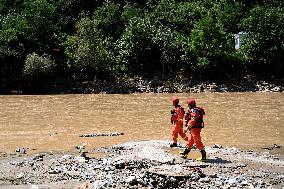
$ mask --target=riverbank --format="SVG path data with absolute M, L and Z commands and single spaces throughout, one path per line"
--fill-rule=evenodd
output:
M 277 150 L 283 154 L 283 147 L 279 145 L 268 147 L 259 152 L 253 151 L 242 151 L 234 147 L 223 147 L 218 144 L 206 148 L 208 158 L 208 162 L 199 162 L 194 160 L 200 153 L 196 150 L 192 150 L 187 159 L 183 159 L 178 155 L 178 151 L 183 150 L 184 146 L 181 145 L 176 148 L 169 148 L 170 141 L 164 140 L 149 140 L 151 141 L 130 142 L 108 147 L 102 147 L 91 150 L 87 152 L 78 151 L 78 154 L 58 153 L 47 152 L 29 156 L 11 156 L 0 159 L 0 188 L 6 188 L 10 189 L 21 188 L 132 188 L 241 188 L 274 188 L 279 189 L 284 187 L 284 157 L 275 153 L 270 153 L 270 150 Z
M 151 79 L 141 77 L 125 78 L 120 78 L 114 81 L 101 80 L 87 81 L 82 82 L 62 81 L 52 85 L 46 85 L 42 84 L 35 86 L 28 86 L 16 88 L 13 90 L 0 91 L 1 94 L 56 94 L 96 94 L 100 93 L 111 94 L 119 94 L 142 93 L 190 93 L 213 92 L 284 92 L 284 79 L 277 79 L 273 77 L 269 77 L 265 78 L 252 76 L 247 76 L 240 78 L 235 78 L 211 81 L 207 80 L 196 79 L 180 76 L 177 77 L 169 79 L 162 79 L 158 77 Z
M 94 82 L 87 82 L 81 83 L 71 89 L 66 93 L 98 93 L 115 94 L 144 93 L 151 93 L 149 92 L 158 93 L 190 93 L 213 92 L 284 92 L 284 81 L 275 79 L 271 80 L 262 80 L 251 77 L 247 77 L 240 80 L 230 79 L 232 80 L 206 81 L 197 81 L 190 78 L 181 77 L 171 80 L 164 80 L 157 78 L 151 80 L 139 77 L 130 79 L 120 80 L 114 83 L 98 81 Z

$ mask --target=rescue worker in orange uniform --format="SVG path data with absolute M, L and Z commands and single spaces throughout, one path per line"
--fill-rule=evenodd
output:
M 171 110 L 171 123 L 175 125 L 173 126 L 172 131 L 172 137 L 173 143 L 169 145 L 171 146 L 169 147 L 177 147 L 177 139 L 179 134 L 186 142 L 188 139 L 188 138 L 184 132 L 183 127 L 183 121 L 185 112 L 183 108 L 179 105 L 179 98 L 175 97 L 173 97 L 172 101 L 174 108 L 175 109 Z
M 201 158 L 197 158 L 197 160 L 204 161 L 206 161 L 206 153 L 205 149 L 201 140 L 201 136 L 200 134 L 201 130 L 204 126 L 203 117 L 205 114 L 205 112 L 203 108 L 201 107 L 197 107 L 196 105 L 196 101 L 193 99 L 189 99 L 187 102 L 189 109 L 186 115 L 185 114 L 186 129 L 185 133 L 188 129 L 190 131 L 190 135 L 188 141 L 187 140 L 187 145 L 184 151 L 179 153 L 181 154 L 183 158 L 185 158 L 192 148 L 194 144 L 196 145 L 197 149 L 199 149 L 201 153 L 202 157 Z

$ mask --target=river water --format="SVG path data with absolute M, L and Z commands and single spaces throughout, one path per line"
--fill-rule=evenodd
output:
M 75 146 L 81 145 L 85 145 L 87 149 L 91 149 L 102 146 L 108 146 L 129 141 L 152 140 L 171 140 L 170 110 L 172 109 L 171 97 L 175 96 L 179 96 L 182 106 L 187 107 L 185 102 L 189 97 L 193 97 L 197 100 L 197 105 L 202 107 L 206 110 L 205 123 L 205 127 L 202 131 L 202 139 L 205 146 L 210 146 L 216 143 L 225 146 L 237 147 L 243 149 L 252 149 L 275 144 L 284 144 L 284 93 L 205 93 L 191 94 L 187 93 L 171 94 L 164 94 L 144 93 L 142 94 L 129 94 L 125 95 L 109 94 L 57 95 L 22 95 L 0 96 L 0 152 L 13 152 L 16 148 L 21 147 L 29 148 L 29 153 L 35 153 L 49 151 L 75 151 Z M 78 137 L 83 134 L 91 134 L 100 132 L 124 132 L 123 136 Z M 185 143 L 180 138 L 178 142 Z

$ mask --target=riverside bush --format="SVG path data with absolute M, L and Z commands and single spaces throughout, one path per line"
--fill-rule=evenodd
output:
M 30 83 L 39 82 L 45 82 L 45 83 L 50 79 L 52 78 L 56 66 L 54 61 L 53 61 L 49 55 L 45 54 L 44 54 L 41 56 L 35 53 L 31 53 L 33 54 L 28 54 L 25 61 L 23 72 L 23 76 L 26 81 Z

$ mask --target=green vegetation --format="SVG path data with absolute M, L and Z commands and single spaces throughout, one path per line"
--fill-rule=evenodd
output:
M 283 76 L 284 70 L 284 10 L 282 1 L 250 0 L 193 0 L 189 1 L 177 0 L 151 0 L 139 1 L 122 0 L 116 1 L 110 0 L 106 1 L 59 0 L 55 1 L 39 0 L 0 0 L 0 92 L 26 86 L 32 87 L 38 87 L 40 83 L 51 86 L 60 83 L 71 82 L 93 81 L 97 79 L 106 80 L 114 80 L 124 77 L 143 76 L 151 78 L 157 76 L 165 78 L 172 77 L 181 69 L 192 77 L 211 79 L 240 76 L 246 74 Z M 235 49 L 234 35 L 239 33 L 243 31 L 246 35 L 240 49 Z

